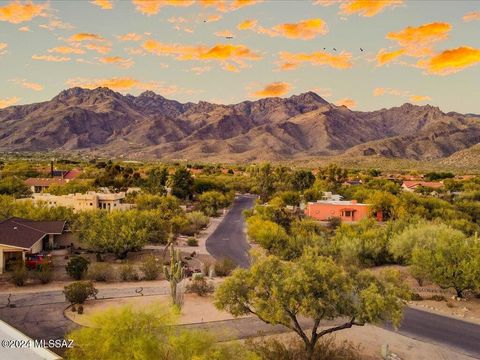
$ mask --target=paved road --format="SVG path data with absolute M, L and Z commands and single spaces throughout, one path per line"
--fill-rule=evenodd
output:
M 48 339 L 63 338 L 66 333 L 78 326 L 65 317 L 63 313 L 68 304 L 60 290 L 12 295 L 11 302 L 15 304 L 17 308 L 6 308 L 8 294 L 0 294 L 0 318 L 35 339 Z M 447 346 L 457 351 L 480 359 L 480 325 L 445 317 L 407 307 L 405 311 L 405 318 L 399 332 L 403 335 L 416 339 Z M 272 326 L 265 324 L 256 318 L 245 318 L 233 320 L 188 325 L 184 327 L 212 331 L 223 341 L 256 336 L 260 333 L 266 334 L 281 333 L 289 330 L 281 326 Z M 135 292 L 139 287 L 131 287 L 118 289 L 108 288 L 99 290 L 98 298 L 120 298 L 140 295 Z M 168 294 L 167 286 L 143 287 L 143 296 Z M 308 321 L 302 321 L 302 325 L 308 327 Z
M 231 209 L 226 215 L 221 223 L 209 237 L 206 242 L 206 247 L 208 252 L 217 259 L 228 258 L 234 261 L 240 266 L 246 268 L 250 265 L 250 260 L 248 252 L 250 248 L 246 238 L 245 227 L 245 222 L 241 211 L 253 207 L 256 197 L 247 195 L 241 195 L 235 200 Z
M 480 359 L 480 325 L 419 310 L 411 308 L 406 308 L 403 322 L 399 330 L 400 333 L 409 337 L 424 341 L 446 345 L 463 353 Z

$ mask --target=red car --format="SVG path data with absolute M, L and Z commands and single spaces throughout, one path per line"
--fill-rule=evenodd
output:
M 37 254 L 26 254 L 25 259 L 25 266 L 29 269 L 39 269 L 41 264 L 46 264 L 50 265 L 52 264 L 51 255 Z

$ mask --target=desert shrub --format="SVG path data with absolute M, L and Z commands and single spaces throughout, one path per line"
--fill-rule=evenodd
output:
M 93 280 L 98 281 L 105 282 L 111 279 L 113 275 L 112 269 L 110 265 L 106 263 L 101 262 L 99 263 L 95 263 L 91 265 L 88 269 L 88 277 Z
M 245 341 L 247 348 L 258 355 L 263 360 L 305 360 L 307 356 L 303 343 L 297 339 L 292 339 L 289 341 L 280 341 L 276 339 L 265 339 L 257 340 L 254 339 Z M 336 342 L 334 337 L 329 337 L 319 341 L 316 346 L 311 360 L 359 360 L 364 359 L 360 352 L 359 347 L 347 341 L 340 342 Z
M 91 281 L 76 281 L 64 287 L 64 292 L 66 300 L 72 304 L 82 304 L 90 297 L 95 297 L 98 292 Z
M 155 256 L 151 255 L 148 255 L 144 260 L 141 266 L 141 269 L 144 275 L 144 279 L 147 280 L 156 280 L 160 274 L 161 270 L 161 267 L 159 262 Z
M 86 259 L 80 256 L 75 256 L 70 259 L 66 266 L 66 270 L 69 276 L 74 279 L 77 280 L 81 280 L 84 275 L 88 269 L 89 261 Z
M 47 284 L 51 281 L 53 276 L 53 272 L 52 265 L 47 263 L 43 263 L 45 264 L 40 264 L 38 270 L 35 274 L 36 278 L 43 284 Z
M 11 274 L 11 279 L 13 283 L 17 286 L 23 286 L 27 280 L 29 275 L 28 271 L 24 265 L 23 262 L 19 262 L 21 263 L 16 264 Z
M 123 281 L 135 281 L 139 279 L 138 275 L 133 265 L 129 264 L 123 264 L 120 270 L 120 276 Z
M 416 293 L 412 293 L 411 296 L 411 300 L 414 301 L 420 301 L 424 300 L 422 296 L 420 294 Z
M 230 275 L 231 272 L 236 268 L 236 264 L 230 259 L 226 258 L 224 259 L 216 262 L 214 267 L 215 273 L 217 276 L 222 277 Z
M 189 237 L 187 240 L 187 245 L 190 246 L 198 246 L 198 240 L 193 237 Z
M 444 301 L 446 301 L 446 299 L 443 295 L 439 295 L 435 294 L 428 298 L 428 300 L 431 300 L 439 302 Z
M 203 277 L 199 278 L 197 278 L 193 280 L 192 280 L 191 284 L 187 285 L 186 289 L 188 293 L 194 293 L 200 296 L 205 296 L 209 294 L 214 292 L 214 286 L 212 282 L 207 282 L 207 280 Z

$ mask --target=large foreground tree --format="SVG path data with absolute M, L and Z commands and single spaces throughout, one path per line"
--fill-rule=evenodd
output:
M 217 289 L 215 303 L 217 308 L 228 311 L 235 316 L 253 314 L 263 321 L 270 324 L 281 324 L 294 331 L 304 343 L 308 359 L 312 359 L 316 343 L 324 336 L 354 326 L 361 326 L 367 323 L 374 323 L 390 320 L 394 325 L 398 325 L 402 317 L 403 303 L 401 299 L 408 296 L 408 291 L 401 283 L 398 273 L 387 272 L 376 278 L 368 272 L 360 272 L 353 274 L 335 263 L 331 258 L 320 256 L 310 248 L 295 262 L 283 261 L 274 256 L 259 256 L 250 269 L 238 269 Z M 312 319 L 311 331 L 307 332 L 300 322 L 301 318 Z M 340 319 L 340 324 L 325 328 L 324 320 Z

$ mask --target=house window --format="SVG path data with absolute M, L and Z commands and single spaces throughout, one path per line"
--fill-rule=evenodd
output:
M 344 217 L 351 217 L 353 215 L 353 211 L 344 211 L 343 214 Z

